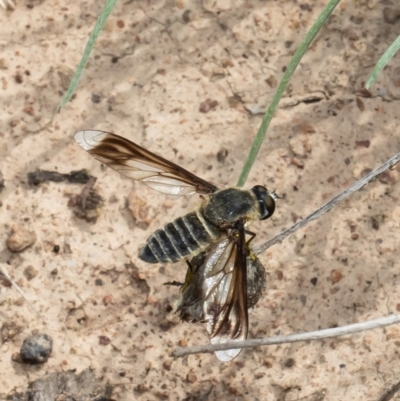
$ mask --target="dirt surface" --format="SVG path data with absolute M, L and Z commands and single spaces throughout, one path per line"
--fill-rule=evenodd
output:
M 296 47 L 325 4 L 322 0 L 306 2 L 284 1 L 120 1 L 105 26 L 73 100 L 58 114 L 57 109 L 104 2 L 68 2 L 44 0 L 18 0 L 15 10 L 0 10 L 0 179 L 0 261 L 44 318 L 45 325 L 7 280 L 0 276 L 0 399 L 25 389 L 31 381 L 63 371 L 92 369 L 96 377 L 112 388 L 113 400 L 259 400 L 275 401 L 360 400 L 376 401 L 400 379 L 399 326 L 393 326 L 343 338 L 246 350 L 230 363 L 221 363 L 210 353 L 174 360 L 168 355 L 178 346 L 208 343 L 207 333 L 203 324 L 180 323 L 173 310 L 179 294 L 176 288 L 164 286 L 164 282 L 184 279 L 185 263 L 164 266 L 144 264 L 136 254 L 153 230 L 194 208 L 200 199 L 165 197 L 102 166 L 75 143 L 72 134 L 83 128 L 106 129 L 128 138 L 221 187 L 235 184 L 262 116 Z M 262 184 L 284 196 L 271 220 L 250 225 L 258 234 L 255 243 L 262 243 L 310 212 L 399 151 L 400 55 L 392 59 L 368 97 L 361 89 L 378 57 L 397 36 L 400 29 L 399 6 L 394 0 L 343 1 L 316 39 L 299 66 L 279 107 L 246 186 Z M 268 287 L 260 302 L 250 312 L 250 337 L 264 337 L 347 325 L 400 311 L 399 172 L 394 169 L 314 223 L 259 256 L 267 269 Z M 84 168 L 97 179 L 93 189 L 99 197 L 99 209 L 88 216 L 76 213 L 77 198 L 86 184 L 66 181 L 29 185 L 27 173 L 42 169 L 66 174 Z M 34 329 L 53 337 L 53 353 L 45 365 L 26 366 L 11 359 Z M 12 254 L 5 243 L 10 236 L 24 242 L 23 249 Z

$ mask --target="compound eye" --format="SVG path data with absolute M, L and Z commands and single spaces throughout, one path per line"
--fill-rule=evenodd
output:
M 264 220 L 270 218 L 273 214 L 275 210 L 275 199 L 270 195 L 265 195 L 264 200 L 261 204 L 261 220 Z
M 257 186 L 253 187 L 252 190 L 256 197 L 258 201 L 260 210 L 260 220 L 264 220 L 271 217 L 275 210 L 275 201 L 279 198 L 274 192 L 268 191 L 265 187 L 257 185 Z

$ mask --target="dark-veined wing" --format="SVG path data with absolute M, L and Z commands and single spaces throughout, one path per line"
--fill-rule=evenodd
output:
M 207 250 L 190 261 L 192 271 L 187 274 L 191 275 L 182 288 L 182 297 L 177 312 L 183 320 L 192 321 L 205 321 L 207 330 L 209 334 L 211 343 L 215 344 L 246 340 L 248 331 L 247 278 L 246 258 L 248 253 L 246 249 L 244 227 L 241 223 L 238 228 L 232 229 L 228 236 L 211 245 Z M 215 351 L 217 358 L 222 361 L 230 361 L 240 353 L 240 348 L 223 351 Z
M 218 190 L 215 186 L 173 163 L 161 157 L 150 152 L 127 139 L 120 136 L 102 131 L 92 130 L 84 130 L 76 133 L 74 137 L 77 143 L 84 149 L 101 162 L 114 169 L 123 175 L 132 179 L 139 181 L 160 192 L 171 195 L 191 195 L 195 193 L 204 194 L 208 194 Z

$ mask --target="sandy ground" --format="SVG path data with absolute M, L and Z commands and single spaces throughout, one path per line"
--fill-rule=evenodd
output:
M 394 326 L 344 338 L 246 350 L 227 365 L 208 354 L 173 360 L 168 354 L 178 346 L 208 343 L 204 325 L 180 323 L 172 310 L 179 296 L 176 288 L 163 286 L 163 282 L 184 279 L 185 263 L 166 266 L 144 264 L 136 255 L 147 236 L 161 225 L 191 210 L 200 200 L 166 197 L 104 168 L 73 141 L 73 133 L 84 128 L 104 129 L 123 135 L 221 187 L 235 184 L 262 116 L 290 58 L 325 2 L 213 0 L 133 1 L 119 2 L 101 35 L 74 99 L 59 114 L 55 113 L 104 2 L 66 2 L 46 0 L 19 0 L 15 10 L 0 10 L 0 167 L 5 187 L 0 194 L 0 260 L 46 321 L 46 326 L 8 282 L 0 277 L 0 324 L 2 328 L 0 355 L 0 399 L 25 388 L 31 381 L 54 372 L 92 368 L 102 383 L 111 385 L 114 400 L 265 400 L 269 401 L 318 400 L 376 400 L 400 379 L 399 328 Z M 342 1 L 298 67 L 277 113 L 246 185 L 264 184 L 283 196 L 272 219 L 252 225 L 258 245 L 306 215 L 400 150 L 399 125 L 400 72 L 398 54 L 391 62 L 367 98 L 360 90 L 377 58 L 396 37 L 400 28 L 395 0 Z M 395 313 L 400 310 L 399 239 L 400 217 L 398 171 L 389 172 L 318 220 L 260 256 L 267 269 L 268 289 L 250 315 L 250 337 L 264 337 L 345 325 Z M 67 201 L 82 190 L 81 184 L 51 182 L 35 187 L 28 184 L 26 174 L 40 168 L 65 173 L 85 168 L 98 179 L 94 187 L 105 201 L 95 224 L 77 218 Z M 55 341 L 51 358 L 42 366 L 24 366 L 10 359 L 33 330 L 49 333 Z M 19 253 L 11 253 L 5 245 L 14 227 L 24 227 L 37 235 L 34 245 Z M 209 98 L 219 103 L 206 114 L 199 111 L 200 104 Z M 227 158 L 216 157 L 221 150 Z

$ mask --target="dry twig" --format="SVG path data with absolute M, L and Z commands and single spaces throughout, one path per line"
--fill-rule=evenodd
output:
M 293 233 L 332 209 L 337 204 L 365 186 L 376 179 L 380 174 L 396 165 L 400 160 L 400 152 L 393 157 L 346 189 L 338 195 L 312 213 L 289 228 L 285 230 L 270 240 L 255 248 L 254 251 L 257 254 L 261 253 L 275 244 L 280 242 Z
M 220 350 L 224 350 L 242 348 L 250 348 L 258 346 L 273 345 L 279 344 L 313 340 L 336 337 L 365 331 L 398 323 L 400 323 L 400 314 L 396 314 L 365 322 L 348 325 L 342 327 L 327 329 L 304 333 L 260 339 L 254 339 L 243 341 L 231 342 L 219 344 L 212 344 L 189 347 L 180 347 L 171 353 L 171 357 L 181 357 L 192 354 L 199 353 L 208 353 Z

